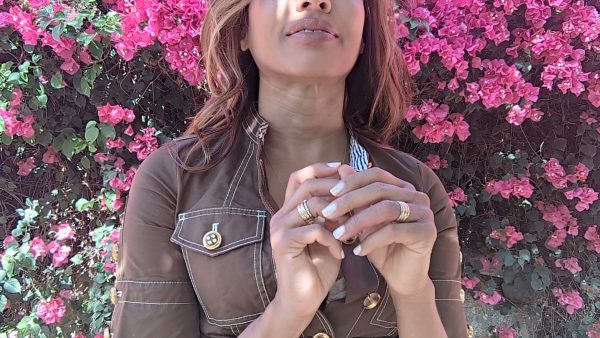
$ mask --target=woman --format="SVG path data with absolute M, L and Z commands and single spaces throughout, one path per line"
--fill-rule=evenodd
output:
M 422 337 L 466 337 L 466 322 L 461 296 L 461 267 L 456 220 L 442 184 L 433 172 L 416 159 L 387 145 L 410 102 L 410 79 L 393 35 L 392 0 L 214 0 L 205 22 L 201 40 L 211 98 L 193 120 L 185 134 L 154 152 L 140 165 L 128 198 L 122 233 L 113 322 L 115 337 Z

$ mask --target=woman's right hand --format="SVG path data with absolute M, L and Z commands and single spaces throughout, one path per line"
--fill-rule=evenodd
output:
M 320 217 L 311 224 L 306 224 L 297 211 L 297 207 L 305 198 L 313 217 L 321 216 L 321 211 L 326 206 L 334 199 L 329 190 L 340 180 L 335 178 L 338 166 L 330 166 L 324 163 L 318 163 L 304 168 L 293 173 L 289 178 L 285 196 L 285 200 L 280 210 L 270 219 L 270 234 L 272 250 L 276 267 L 277 285 L 277 293 L 274 301 L 289 315 L 312 318 L 337 278 L 343 256 L 343 252 L 341 242 L 335 239 L 329 229 L 335 228 L 335 224 L 325 227 L 324 219 Z

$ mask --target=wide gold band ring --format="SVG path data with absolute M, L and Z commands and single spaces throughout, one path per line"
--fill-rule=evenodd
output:
M 315 218 L 310 211 L 306 198 L 304 201 L 297 206 L 297 210 L 300 216 L 306 224 L 314 223 Z
M 399 215 L 396 219 L 395 221 L 398 222 L 404 222 L 409 218 L 410 214 L 410 209 L 409 205 L 405 202 L 396 200 L 400 207 L 400 211 Z

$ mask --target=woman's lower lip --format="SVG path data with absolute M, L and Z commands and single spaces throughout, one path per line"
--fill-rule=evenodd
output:
M 324 42 L 336 40 L 337 38 L 332 34 L 320 31 L 308 32 L 304 31 L 300 31 L 287 37 L 301 41 L 308 42 Z

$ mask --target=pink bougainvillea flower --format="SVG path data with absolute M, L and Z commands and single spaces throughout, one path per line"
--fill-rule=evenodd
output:
M 134 140 L 129 143 L 128 148 L 132 153 L 136 153 L 138 160 L 142 161 L 146 158 L 155 150 L 159 148 L 158 139 L 154 136 L 156 129 L 152 127 L 141 129 L 143 134 L 139 133 L 135 135 Z
M 72 300 L 75 299 L 75 294 L 72 290 L 64 289 L 62 290 L 60 290 L 59 295 L 61 297 L 64 299 L 68 300 Z
M 597 225 L 590 225 L 587 229 L 584 235 L 584 239 L 588 240 L 586 247 L 588 250 L 593 251 L 600 254 L 600 234 L 598 234 L 597 229 Z
M 3 241 L 3 246 L 6 250 L 8 248 L 10 243 L 14 242 L 17 243 L 17 240 L 11 235 L 9 235 L 5 237 Z
M 498 336 L 498 338 L 515 338 L 519 337 L 517 332 L 514 328 L 510 327 L 509 327 L 500 326 L 495 328 L 495 330 Z
M 575 207 L 576 210 L 582 212 L 580 211 L 588 210 L 590 205 L 594 203 L 598 198 L 598 193 L 591 188 L 585 187 L 579 187 L 572 190 L 564 192 L 564 195 L 568 200 L 572 200 L 574 198 L 578 198 L 579 200 Z
M 119 241 L 120 230 L 113 230 L 108 236 L 103 239 L 102 238 L 101 244 L 103 245 L 107 243 L 118 243 Z
M 72 228 L 69 223 L 63 223 L 65 224 L 60 224 L 56 226 L 56 233 L 54 237 L 55 239 L 59 241 L 71 239 L 75 236 L 75 232 Z
M 544 171 L 544 178 L 553 185 L 557 189 L 565 188 L 567 186 L 566 173 L 563 167 L 556 158 L 551 158 L 541 166 Z
M 600 338 L 600 321 L 598 321 L 589 328 L 586 333 L 588 337 L 589 338 Z
M 569 271 L 573 274 L 575 274 L 580 271 L 582 270 L 578 263 L 578 259 L 575 257 L 571 257 L 573 258 L 563 259 L 557 259 L 555 262 L 555 266 L 559 268 L 568 270 Z
M 494 291 L 492 295 L 488 295 L 487 293 L 480 291 L 474 291 L 474 295 L 476 299 L 477 297 L 481 302 L 485 304 L 494 305 L 500 302 L 503 298 L 498 291 Z
M 62 245 L 57 242 L 53 240 L 47 244 L 47 251 L 53 254 L 52 259 L 52 263 L 55 267 L 59 267 L 63 265 L 68 262 L 68 257 L 71 251 L 70 247 L 66 245 Z
M 21 160 L 17 162 L 17 164 L 19 168 L 17 174 L 17 175 L 22 176 L 28 176 L 31 172 L 36 166 L 34 157 L 29 157 L 25 160 Z
M 130 109 L 124 108 L 118 105 L 112 105 L 108 103 L 103 106 L 98 106 L 97 109 L 100 122 L 115 125 L 123 121 L 126 123 L 130 123 L 134 121 L 135 117 L 134 112 Z
M 30 248 L 29 252 L 33 254 L 35 258 L 48 256 L 47 255 L 47 249 L 44 240 L 39 237 L 35 237 L 29 242 Z
M 507 248 L 510 248 L 519 241 L 524 239 L 523 234 L 516 230 L 515 226 L 507 226 L 503 229 L 498 230 L 494 230 L 489 234 L 490 238 L 498 239 L 501 242 L 506 244 Z
M 58 158 L 57 154 L 54 149 L 52 145 L 49 145 L 45 153 L 43 154 L 42 159 L 43 162 L 48 164 L 52 164 L 58 162 Z
M 480 281 L 479 278 L 475 276 L 471 278 L 469 278 L 465 276 L 465 277 L 462 278 L 462 284 L 465 288 L 469 289 L 473 289 Z
M 458 187 L 452 191 L 448 193 L 449 199 L 450 197 L 450 203 L 452 207 L 454 207 L 460 203 L 467 201 L 467 197 L 462 188 Z
M 125 147 L 126 145 L 125 141 L 122 138 L 118 137 L 116 138 L 107 138 L 106 144 L 106 148 L 109 149 L 120 149 Z
M 134 131 L 132 126 L 131 125 L 127 125 L 129 126 L 123 131 L 124 134 L 129 136 L 133 136 L 135 132 Z
M 534 187 L 531 185 L 529 177 L 526 176 L 519 179 L 512 177 L 507 180 L 494 180 L 490 181 L 486 184 L 485 191 L 493 195 L 500 193 L 503 198 L 508 199 L 512 195 L 518 197 L 530 198 L 533 192 Z
M 575 290 L 568 292 L 564 292 L 564 290 L 560 288 L 553 288 L 552 292 L 557 299 L 560 305 L 562 305 L 566 310 L 568 314 L 572 315 L 577 309 L 582 309 L 584 305 L 583 300 L 577 290 Z
M 66 308 L 62 299 L 58 297 L 52 298 L 46 301 L 42 301 L 38 302 L 36 312 L 37 316 L 46 324 L 54 324 L 60 322 L 64 316 L 66 312 Z
M 448 167 L 448 163 L 446 159 L 441 159 L 439 155 L 431 154 L 430 153 L 427 157 L 427 161 L 425 163 L 429 168 L 434 169 L 446 168 Z

